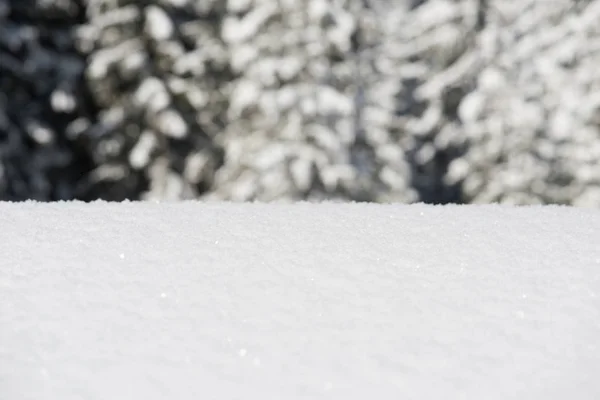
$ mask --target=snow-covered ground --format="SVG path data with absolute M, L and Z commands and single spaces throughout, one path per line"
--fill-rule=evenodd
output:
M 559 207 L 454 206 L 339 204 L 314 204 L 100 203 L 0 203 L 0 396 L 4 400 L 130 399 L 251 399 L 600 399 L 600 211 Z

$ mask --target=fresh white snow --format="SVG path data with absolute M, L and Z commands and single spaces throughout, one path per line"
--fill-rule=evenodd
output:
M 558 399 L 600 399 L 600 211 L 562 207 L 452 206 L 343 204 L 106 203 L 31 203 L 0 203 L 0 398 L 8 400 L 151 399 Z

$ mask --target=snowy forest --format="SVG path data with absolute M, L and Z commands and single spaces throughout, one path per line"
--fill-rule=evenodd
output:
M 341 201 L 455 203 L 561 204 L 600 208 L 600 0 L 19 0 L 0 0 L 0 200 L 168 200 L 191 199 L 243 201 Z

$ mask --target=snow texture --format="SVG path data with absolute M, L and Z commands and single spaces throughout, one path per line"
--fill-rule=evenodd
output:
M 457 206 L 334 204 L 228 204 L 189 202 L 179 203 L 63 203 L 41 204 L 31 202 L 16 204 L 0 203 L 0 293 L 0 391 L 2 399 L 321 399 L 600 399 L 600 213 L 591 210 L 560 207 Z

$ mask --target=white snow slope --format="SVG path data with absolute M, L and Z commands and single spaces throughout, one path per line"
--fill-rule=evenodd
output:
M 453 206 L 338 204 L 315 204 L 101 203 L 0 203 L 0 398 L 4 400 L 149 399 L 563 399 L 600 399 L 600 211 L 559 207 Z

